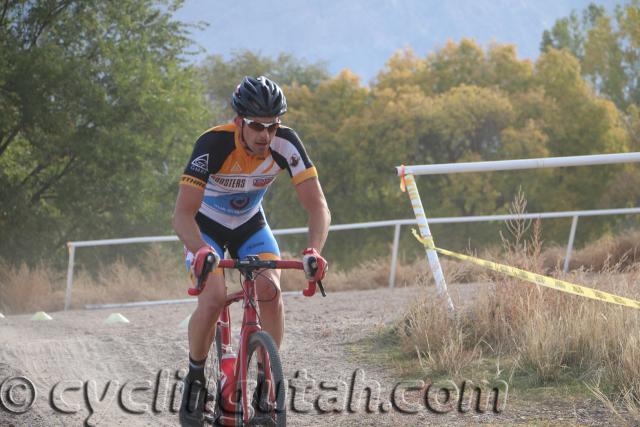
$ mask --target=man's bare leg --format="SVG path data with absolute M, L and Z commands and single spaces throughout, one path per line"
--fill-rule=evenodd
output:
M 200 427 L 204 419 L 203 411 L 206 394 L 204 368 L 209 349 L 214 338 L 216 322 L 225 305 L 226 297 L 226 289 L 223 274 L 218 269 L 208 276 L 206 284 L 198 299 L 198 304 L 190 319 L 188 332 L 189 346 L 189 371 L 183 382 L 183 393 L 179 416 L 181 426 L 187 427 L 196 426 Z
M 195 360 L 202 360 L 206 358 L 215 334 L 215 324 L 225 306 L 226 298 L 226 289 L 223 275 L 218 270 L 209 275 L 205 288 L 198 297 L 198 304 L 190 319 L 188 332 L 190 357 Z

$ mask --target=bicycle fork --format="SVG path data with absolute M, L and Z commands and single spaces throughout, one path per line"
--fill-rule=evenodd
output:
M 248 297 L 243 300 L 243 321 L 241 326 L 239 347 L 234 370 L 234 384 L 228 384 L 234 389 L 230 397 L 226 397 L 224 402 L 220 404 L 221 411 L 220 420 L 223 425 L 238 425 L 240 421 L 238 411 L 238 402 L 242 408 L 242 423 L 246 424 L 250 421 L 252 409 L 248 392 L 248 363 L 249 339 L 253 333 L 262 330 L 258 320 L 256 309 L 257 297 L 252 275 L 244 281 L 244 290 L 248 293 Z M 221 346 L 221 360 L 234 352 L 231 342 L 230 312 L 229 305 L 225 305 L 217 323 Z M 259 361 L 262 365 L 265 376 L 263 385 L 257 384 L 256 387 L 267 387 L 269 401 L 274 402 L 276 398 L 276 387 L 271 376 L 271 369 L 269 357 L 263 348 L 259 348 L 257 356 Z M 224 411 L 225 407 L 234 410 L 230 411 Z M 252 302 L 248 304 L 244 303 L 247 300 Z M 238 391 L 238 382 L 241 387 Z M 222 393 L 218 393 L 221 398 Z M 237 396 L 239 391 L 241 395 Z
M 248 423 L 251 415 L 250 408 L 250 404 L 247 387 L 248 383 L 248 365 L 249 337 L 255 332 L 261 330 L 257 315 L 256 308 L 257 295 L 255 285 L 253 272 L 245 272 L 244 290 L 247 294 L 243 300 L 243 320 L 240 335 L 240 341 L 238 355 L 238 363 L 236 367 L 236 379 L 240 382 L 242 411 L 242 420 L 244 424 Z

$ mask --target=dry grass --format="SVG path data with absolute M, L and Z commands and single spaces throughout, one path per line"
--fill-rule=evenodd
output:
M 446 303 L 439 298 L 424 298 L 409 310 L 397 332 L 406 347 L 404 351 L 416 353 L 421 366 L 426 373 L 445 374 L 450 374 L 458 378 L 463 370 L 471 365 L 473 361 L 481 357 L 481 348 L 470 339 L 469 335 L 471 331 L 468 324 L 451 315 L 448 311 Z
M 333 292 L 338 291 L 371 289 L 389 286 L 390 267 L 391 263 L 390 256 L 366 261 L 355 266 L 348 271 L 329 271 L 325 283 L 326 288 Z M 400 287 L 414 286 L 422 284 L 432 284 L 433 280 L 431 272 L 424 259 L 419 259 L 409 264 L 398 263 L 396 271 L 395 286 Z M 300 280 L 300 273 L 295 271 L 283 271 L 282 278 L 282 290 L 299 290 L 306 282 Z M 443 270 L 448 281 L 456 281 L 466 267 L 455 261 L 443 260 Z
M 636 423 L 640 421 L 640 367 L 640 311 L 633 309 L 581 298 L 521 281 L 499 274 L 488 274 L 487 278 L 492 282 L 488 292 L 481 293 L 471 304 L 457 304 L 458 309 L 454 318 L 443 309 L 444 304 L 437 304 L 427 299 L 420 301 L 405 314 L 404 320 L 398 328 L 404 350 L 408 352 L 418 351 L 420 363 L 426 375 L 441 373 L 456 377 L 466 368 L 481 365 L 490 360 L 512 360 L 512 370 L 524 375 L 535 384 L 548 385 L 577 380 L 589 386 L 602 401 L 609 400 L 610 408 L 623 408 L 621 418 Z M 599 246 L 583 250 L 576 258 L 590 261 L 589 270 L 581 268 L 566 275 L 556 269 L 550 273 L 571 282 L 640 300 L 640 290 L 636 285 L 640 278 L 640 263 L 630 263 L 629 238 L 622 236 L 618 245 L 612 240 L 603 240 L 615 256 L 622 256 L 616 260 L 600 247 L 603 241 L 597 242 Z M 539 225 L 522 222 L 509 226 L 510 238 L 503 238 L 504 249 L 498 258 L 495 253 L 489 259 L 542 274 L 547 273 Z M 515 200 L 514 210 L 521 213 L 527 205 Z M 595 253 L 603 258 L 597 263 Z
M 90 303 L 118 303 L 149 300 L 173 299 L 186 297 L 186 287 L 188 283 L 181 258 L 165 251 L 158 245 L 153 245 L 150 250 L 146 252 L 139 267 L 130 265 L 123 260 L 119 260 L 112 264 L 101 268 L 98 274 L 94 277 L 89 276 L 86 272 L 81 272 L 74 281 L 73 298 L 73 305 L 78 308 Z
M 60 308 L 56 300 L 60 291 L 60 284 L 63 279 L 60 274 L 44 263 L 30 269 L 24 264 L 17 266 L 10 266 L 5 263 L 0 263 L 0 312 L 7 314 L 17 313 L 37 306 L 39 310 L 55 310 Z
M 627 232 L 616 236 L 606 235 L 596 241 L 591 243 L 582 249 L 574 252 L 572 255 L 569 266 L 570 270 L 582 269 L 595 272 L 606 272 L 615 264 L 619 270 L 631 268 L 640 263 L 640 231 L 635 230 Z M 566 248 L 555 247 L 547 250 L 544 254 L 544 261 L 545 269 L 552 271 L 558 267 L 558 261 L 563 259 L 565 254 Z
M 112 303 L 187 298 L 186 290 L 191 285 L 186 274 L 181 253 L 176 253 L 160 245 L 151 245 L 136 266 L 122 260 L 100 267 L 97 273 L 91 274 L 81 268 L 74 272 L 74 281 L 71 308 L 83 308 L 87 304 Z M 7 314 L 29 313 L 40 310 L 49 311 L 61 310 L 64 306 L 66 282 L 66 271 L 57 270 L 43 263 L 31 269 L 24 265 L 16 267 L 0 263 L 0 312 Z M 329 292 L 353 289 L 366 289 L 388 286 L 390 260 L 385 258 L 368 262 L 355 268 L 349 272 L 331 272 L 324 284 Z M 418 283 L 428 283 L 431 277 L 424 262 L 419 260 L 410 265 L 399 265 L 397 271 L 396 286 L 412 286 Z M 300 290 L 307 286 L 301 271 L 283 270 L 281 284 L 283 291 Z M 230 291 L 239 289 L 239 277 L 237 273 L 228 272 L 227 284 Z M 461 266 L 456 263 L 445 264 L 446 271 L 453 272 L 446 277 L 451 281 Z M 283 253 L 283 258 L 294 259 L 291 254 Z
M 100 268 L 97 274 L 90 275 L 87 271 L 80 269 L 74 273 L 74 286 L 72 298 L 72 308 L 82 308 L 85 304 L 185 298 L 189 283 L 184 272 L 182 254 L 172 251 L 161 245 L 151 245 L 139 264 L 134 266 L 122 260 Z M 31 269 L 26 266 L 10 266 L 0 261 L 0 312 L 11 314 L 45 310 L 53 311 L 63 309 L 66 271 L 57 270 L 43 263 Z M 639 264 L 632 262 L 639 252 L 640 232 L 625 234 L 616 238 L 606 237 L 574 253 L 571 266 L 579 270 L 573 274 L 584 274 L 596 272 L 607 274 L 629 270 Z M 532 249 L 530 241 L 520 241 L 505 252 L 499 248 L 486 249 L 476 255 L 545 274 L 556 272 L 561 265 L 565 249 L 552 248 L 540 253 L 540 241 Z M 348 271 L 330 271 L 326 281 L 326 288 L 331 291 L 380 288 L 388 286 L 390 270 L 390 256 L 364 262 Z M 441 261 L 447 282 L 486 282 L 501 283 L 504 279 L 501 274 L 488 271 L 478 266 L 441 257 Z M 433 279 L 425 259 L 421 257 L 413 262 L 398 265 L 395 284 L 399 287 L 433 284 Z M 282 271 L 281 287 L 284 291 L 299 290 L 306 286 L 299 271 Z M 229 289 L 238 288 L 238 275 L 230 275 L 228 281 Z M 530 252 L 537 251 L 534 256 L 522 256 L 521 252 Z M 284 253 L 283 258 L 292 258 L 291 254 Z
M 71 308 L 84 308 L 85 304 L 98 303 L 111 303 L 180 298 L 185 298 L 187 281 L 181 257 L 172 253 L 158 245 L 152 245 L 138 266 L 132 266 L 121 260 L 100 268 L 97 274 L 93 275 L 82 269 L 74 273 L 74 283 Z M 40 310 L 55 311 L 63 309 L 66 285 L 66 271 L 57 271 L 44 263 L 30 269 L 24 265 L 13 267 L 6 264 L 0 264 L 0 312 L 7 314 L 27 313 Z

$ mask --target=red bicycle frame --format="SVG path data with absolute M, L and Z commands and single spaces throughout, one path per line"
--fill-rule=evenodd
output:
M 237 269 L 244 275 L 243 290 L 227 295 L 225 306 L 217 322 L 219 329 L 222 355 L 232 352 L 231 343 L 230 312 L 228 306 L 243 299 L 243 315 L 235 373 L 235 390 L 239 390 L 236 384 L 240 383 L 243 423 L 248 423 L 250 414 L 247 392 L 247 365 L 249 338 L 255 332 L 262 330 L 256 310 L 257 295 L 255 283 L 256 272 L 260 269 L 293 269 L 304 270 L 303 263 L 299 261 L 281 260 L 261 260 L 252 256 L 242 260 L 232 259 L 219 260 L 218 268 Z M 276 388 L 283 385 L 275 385 L 271 375 L 271 367 L 268 354 L 263 350 L 260 355 L 263 364 L 270 401 L 275 401 L 277 392 Z M 303 290 L 303 294 L 308 297 L 313 296 L 316 291 L 316 282 L 309 281 L 307 289 Z M 322 283 L 318 281 L 323 297 L 325 294 Z M 198 292 L 203 281 L 199 280 Z

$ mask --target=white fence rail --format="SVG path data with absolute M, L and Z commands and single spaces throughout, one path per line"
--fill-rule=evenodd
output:
M 576 166 L 583 166 L 640 162 L 640 152 L 575 156 L 542 158 L 509 160 L 453 163 L 443 164 L 422 165 L 402 166 L 396 167 L 397 174 L 426 175 L 477 172 L 482 172 L 514 170 L 563 167 Z
M 534 213 L 515 215 L 495 215 L 460 217 L 445 217 L 428 219 L 431 224 L 439 224 L 502 221 L 517 219 L 535 219 L 572 218 L 572 222 L 563 269 L 567 271 L 572 250 L 576 231 L 578 218 L 583 217 L 634 214 L 640 213 L 640 207 L 632 208 L 596 210 Z M 151 237 L 142 237 L 84 241 L 68 242 L 69 256 L 65 301 L 65 311 L 70 307 L 72 293 L 75 252 L 75 248 L 139 243 L 170 242 L 179 240 L 177 236 L 153 236 Z M 391 264 L 389 280 L 389 287 L 394 287 L 397 268 L 397 259 L 401 226 L 418 224 L 416 219 L 405 219 L 334 225 L 330 226 L 330 231 L 352 230 L 394 226 L 394 234 L 391 256 Z M 307 233 L 307 227 L 279 229 L 273 230 L 274 235 L 286 235 Z M 152 304 L 169 303 L 164 301 L 144 303 Z
M 575 166 L 585 166 L 640 162 L 640 151 L 630 153 L 603 154 L 593 155 L 558 157 L 475 162 L 440 164 L 400 166 L 395 168 L 397 173 L 406 187 L 416 218 L 419 222 L 421 237 L 427 239 L 431 239 L 431 233 L 429 229 L 426 212 L 423 207 L 415 181 L 414 175 L 426 175 L 474 172 L 485 172 L 528 169 L 551 168 Z M 447 291 L 447 287 L 438 257 L 437 251 L 432 248 L 425 247 L 425 252 L 435 279 L 438 292 L 446 298 L 450 311 L 454 309 Z M 573 242 L 573 238 L 577 224 L 577 217 L 574 216 L 571 229 L 564 269 L 567 270 Z

